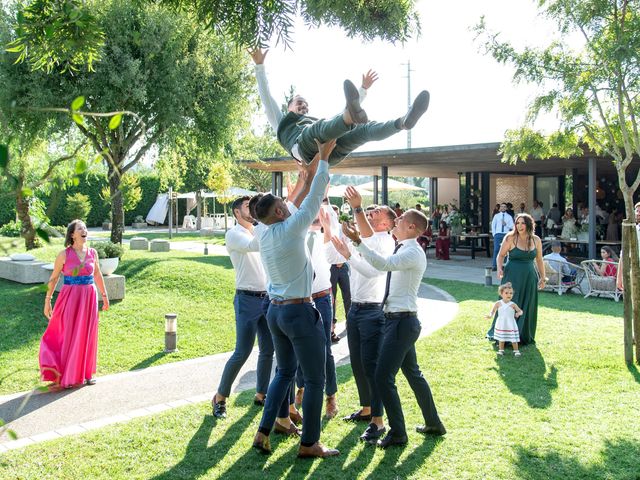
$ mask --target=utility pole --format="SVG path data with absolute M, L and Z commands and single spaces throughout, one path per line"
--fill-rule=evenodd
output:
M 410 65 L 410 60 L 408 59 L 406 64 L 401 64 L 407 66 L 407 72 L 406 76 L 407 80 L 407 108 L 410 108 L 412 102 L 411 95 L 411 73 L 412 71 Z M 411 130 L 407 130 L 407 148 L 410 149 L 411 147 Z

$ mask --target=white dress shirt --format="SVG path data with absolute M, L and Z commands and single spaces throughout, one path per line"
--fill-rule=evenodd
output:
M 543 216 L 544 216 L 544 212 L 542 208 L 541 207 L 531 208 L 530 214 L 535 222 L 541 221 Z
M 350 282 L 351 298 L 352 302 L 381 303 L 384 296 L 386 281 L 386 273 L 373 266 L 363 258 L 359 251 L 350 244 L 352 254 L 348 262 L 351 268 Z M 384 257 L 392 256 L 395 246 L 395 242 L 392 236 L 386 232 L 374 232 L 373 236 L 360 239 L 369 249 Z
M 311 228 L 307 234 L 306 241 L 307 247 L 310 248 L 310 256 L 315 276 L 314 276 L 312 284 L 312 293 L 317 293 L 331 288 L 330 269 L 331 266 L 326 259 L 324 243 L 324 235 L 318 230 L 311 230 Z
M 384 257 L 373 251 L 363 241 L 358 245 L 357 249 L 370 264 L 379 270 L 392 272 L 390 282 L 389 294 L 383 308 L 386 313 L 403 312 L 417 312 L 417 293 L 427 265 L 425 253 L 414 238 L 400 241 L 401 248 L 394 254 Z
M 256 291 L 266 291 L 265 271 L 260 259 L 258 234 L 260 229 L 256 226 L 253 233 L 239 224 L 238 224 L 227 231 L 225 238 L 226 248 L 228 252 L 235 271 L 235 279 L 236 289 Z
M 495 237 L 496 234 L 504 233 L 505 234 L 511 231 L 514 227 L 514 222 L 513 217 L 506 212 L 499 212 L 493 216 L 491 227 L 492 233 Z
M 318 213 L 326 187 L 329 181 L 328 166 L 327 161 L 320 161 L 308 195 L 302 203 L 299 210 L 283 221 L 272 224 L 260 234 L 260 250 L 262 262 L 268 279 L 267 291 L 271 299 L 283 300 L 287 299 L 311 297 L 313 268 L 309 259 L 307 247 L 305 240 L 307 231 L 309 227 Z

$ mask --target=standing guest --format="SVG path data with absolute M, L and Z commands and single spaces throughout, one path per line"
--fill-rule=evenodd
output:
M 635 218 L 636 226 L 638 254 L 640 259 L 640 201 L 634 205 L 635 213 Z M 621 253 L 618 266 L 616 281 L 617 286 L 620 290 L 624 290 L 623 279 L 623 260 L 624 256 L 622 251 Z
M 438 232 L 438 236 L 436 240 L 436 250 L 435 254 L 437 259 L 444 260 L 449 260 L 450 239 L 450 235 L 451 235 L 449 226 L 443 221 L 441 221 Z
M 552 220 L 554 225 L 559 225 L 561 222 L 561 213 L 558 207 L 558 203 L 553 203 L 552 207 L 551 208 L 548 212 L 546 216 L 546 218 Z
M 249 211 L 250 196 L 244 196 L 236 199 L 230 206 L 237 224 L 225 234 L 225 244 L 235 271 L 235 281 L 236 291 L 234 299 L 234 305 L 236 329 L 236 344 L 234 352 L 225 365 L 217 391 L 212 400 L 213 415 L 218 418 L 226 418 L 226 400 L 230 394 L 232 385 L 242 367 L 250 356 L 257 336 L 259 349 L 257 366 L 256 393 L 254 400 L 255 405 L 264 406 L 265 398 L 269 383 L 273 358 L 274 348 L 265 314 L 265 305 L 269 302 L 266 290 L 265 274 L 260 258 L 258 236 L 254 234 L 254 220 Z M 263 229 L 264 225 L 259 224 Z
M 319 442 L 323 393 L 325 382 L 325 363 L 326 337 L 319 313 L 314 306 L 311 296 L 313 271 L 305 240 L 307 230 L 318 213 L 329 178 L 327 161 L 337 142 L 333 140 L 323 144 L 318 143 L 319 163 L 313 162 L 317 169 L 308 194 L 297 212 L 291 215 L 283 200 L 271 194 L 264 195 L 256 206 L 257 219 L 269 227 L 260 235 L 261 258 L 268 278 L 267 289 L 271 302 L 267 315 L 268 324 L 271 331 L 275 349 L 278 369 L 269 387 L 262 418 L 252 446 L 265 454 L 272 453 L 269 438 L 278 411 L 288 392 L 299 362 L 304 377 L 305 392 L 302 404 L 304 411 L 301 442 L 298 452 L 298 457 L 326 457 L 340 454 L 337 450 L 327 448 Z
M 439 227 L 440 221 L 442 216 L 441 209 L 440 205 L 437 205 L 434 210 L 433 214 L 431 215 L 432 225 L 432 230 L 437 230 Z
M 526 207 L 524 202 L 521 202 L 518 211 L 515 213 L 527 213 L 526 211 Z
M 515 218 L 515 213 L 513 209 L 513 204 L 509 202 L 509 203 L 505 204 L 507 205 L 507 210 L 506 210 L 509 215 L 513 218 Z
M 336 343 L 340 341 L 340 337 L 335 332 L 335 327 L 337 323 L 336 308 L 336 303 L 338 288 L 340 289 L 345 316 L 347 316 L 351 305 L 350 276 L 350 270 L 349 266 L 344 260 L 338 258 L 335 262 L 331 264 L 330 273 L 330 278 L 332 294 L 332 306 L 333 320 L 331 334 L 331 342 Z M 337 206 L 331 205 L 337 217 L 339 217 L 339 210 Z
M 537 324 L 538 289 L 544 289 L 546 276 L 542 253 L 542 243 L 539 237 L 534 234 L 533 219 L 529 214 L 519 214 L 516 218 L 514 229 L 505 236 L 497 258 L 498 271 L 497 275 L 502 284 L 509 282 L 513 285 L 514 294 L 513 301 L 525 312 L 517 321 L 520 337 L 520 343 L 524 345 L 534 343 Z M 494 340 L 494 330 L 496 319 L 486 335 L 490 340 Z M 505 257 L 510 256 L 507 265 L 503 268 Z M 540 275 L 539 279 L 534 266 L 534 261 Z
M 498 213 L 500 212 L 500 203 L 496 204 L 492 212 L 492 218 Z
M 75 219 L 68 225 L 65 237 L 65 249 L 57 255 L 49 281 L 44 306 L 44 315 L 49 321 L 47 328 L 42 337 L 40 346 L 39 359 L 42 380 L 51 381 L 65 389 L 84 383 L 91 385 L 96 384 L 93 375 L 96 371 L 97 357 L 98 305 L 96 286 L 103 300 L 102 311 L 109 309 L 109 301 L 100 269 L 96 251 L 86 246 L 87 230 L 85 222 Z M 53 308 L 51 304 L 52 295 L 61 274 L 64 276 L 64 283 Z
M 620 241 L 620 224 L 622 218 L 615 207 L 608 216 L 608 221 L 605 240 L 608 241 Z
M 538 200 L 534 200 L 532 210 L 531 208 L 530 214 L 534 221 L 535 225 L 535 234 L 541 237 L 542 233 L 541 227 L 544 220 L 544 213 L 543 209 Z
M 394 209 L 395 214 L 398 216 L 400 216 L 403 212 L 404 210 L 401 208 L 399 203 L 396 203 Z
M 375 384 L 375 375 L 383 334 L 384 318 L 382 307 L 385 289 L 385 273 L 378 270 L 365 261 L 358 252 L 350 250 L 346 257 L 352 267 L 351 286 L 353 297 L 352 307 L 347 318 L 347 336 L 352 370 L 358 391 L 361 409 L 342 419 L 351 422 L 370 421 L 369 425 L 360 438 L 369 443 L 375 443 L 384 432 L 382 401 Z M 381 206 L 367 213 L 362 209 L 362 198 L 355 188 L 348 187 L 346 193 L 354 210 L 354 216 L 363 242 L 372 250 L 386 257 L 393 253 L 395 242 L 389 232 L 393 229 L 396 215 L 389 207 Z M 328 243 L 331 239 L 333 232 L 325 228 L 325 239 Z
M 397 373 L 401 368 L 414 394 L 423 415 L 426 424 L 416 428 L 417 432 L 441 436 L 447 432 L 438 415 L 431 391 L 417 363 L 415 343 L 419 337 L 421 326 L 417 316 L 417 295 L 426 267 L 426 258 L 416 239 L 426 228 L 428 220 L 426 216 L 412 208 L 396 219 L 394 228 L 392 232 L 398 242 L 393 254 L 387 257 L 382 256 L 372 250 L 362 241 L 356 229 L 345 223 L 343 229 L 346 236 L 350 238 L 363 258 L 378 270 L 388 271 L 383 306 L 385 317 L 384 335 L 375 376 L 375 382 L 388 417 L 390 429 L 386 436 L 377 442 L 379 447 L 384 448 L 394 445 L 404 445 L 408 441 L 404 418 L 395 380 Z M 337 249 L 345 256 L 349 254 L 347 245 L 335 236 L 333 242 Z
M 449 225 L 449 218 L 450 214 L 449 207 L 448 205 L 444 205 L 440 221 L 443 221 Z
M 604 245 L 606 246 L 601 247 L 601 257 L 604 262 L 600 265 L 595 265 L 594 267 L 597 273 L 602 276 L 611 277 L 617 277 L 617 265 L 618 257 L 610 246 Z
M 513 219 L 507 212 L 507 203 L 500 203 L 498 214 L 495 214 L 492 220 L 491 229 L 493 236 L 494 245 L 492 265 L 493 271 L 497 271 L 497 257 L 503 240 L 506 234 L 512 230 L 514 226 Z

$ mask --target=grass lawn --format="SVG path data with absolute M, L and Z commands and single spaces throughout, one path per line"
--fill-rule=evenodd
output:
M 127 230 L 123 235 L 123 239 L 130 239 L 136 237 L 143 237 L 150 240 L 155 239 L 164 239 L 172 241 L 186 241 L 191 240 L 196 241 L 200 240 L 210 243 L 224 245 L 224 234 L 214 234 L 202 235 L 198 232 L 188 231 L 181 231 L 178 233 L 173 232 L 171 240 L 166 229 L 162 231 L 146 232 L 137 232 L 134 230 Z M 104 237 L 105 240 L 110 238 L 110 231 L 96 232 L 92 231 L 90 234 L 91 237 Z
M 492 345 L 482 338 L 489 324 L 483 317 L 496 297 L 496 289 L 462 282 L 429 281 L 453 294 L 460 302 L 460 312 L 452 323 L 418 343 L 418 360 L 432 388 L 438 409 L 449 433 L 441 439 L 426 438 L 410 430 L 408 447 L 383 451 L 360 443 L 357 438 L 365 426 L 332 421 L 324 425 L 321 441 L 342 451 L 340 457 L 313 461 L 296 460 L 297 441 L 272 435 L 274 454 L 266 458 L 249 448 L 262 411 L 252 404 L 252 391 L 230 397 L 229 418 L 215 422 L 207 404 L 188 406 L 82 435 L 40 444 L 0 455 L 0 478 L 38 478 L 191 479 L 196 478 L 255 479 L 271 478 L 374 479 L 476 479 L 481 478 L 516 479 L 639 479 L 640 472 L 640 418 L 637 407 L 640 396 L 640 373 L 636 367 L 627 367 L 622 360 L 622 306 L 611 301 L 541 293 L 537 345 L 523 348 L 523 358 L 498 358 Z M 339 369 L 339 407 L 345 414 L 357 408 L 357 396 L 349 365 Z M 420 414 L 404 379 L 398 376 L 408 427 L 421 423 Z

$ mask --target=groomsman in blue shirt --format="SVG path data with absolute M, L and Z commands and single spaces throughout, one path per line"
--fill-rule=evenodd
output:
M 255 208 L 257 219 L 269 227 L 260 236 L 261 257 L 268 278 L 267 289 L 271 302 L 267 315 L 268 324 L 272 334 L 276 355 L 278 370 L 268 389 L 265 407 L 258 431 L 254 437 L 253 447 L 264 453 L 271 453 L 269 437 L 280 406 L 285 398 L 299 362 L 304 377 L 305 391 L 303 402 L 304 415 L 303 420 L 301 442 L 298 452 L 298 457 L 326 457 L 340 454 L 337 450 L 328 448 L 320 443 L 321 415 L 325 375 L 326 336 L 320 315 L 311 299 L 313 271 L 305 239 L 309 227 L 318 213 L 329 179 L 327 160 L 337 143 L 333 140 L 323 144 L 318 144 L 319 160 L 309 193 L 296 213 L 291 215 L 285 203 L 281 198 L 268 194 L 259 201 Z

